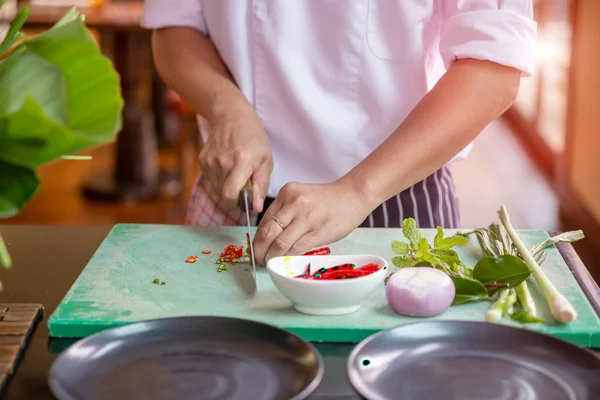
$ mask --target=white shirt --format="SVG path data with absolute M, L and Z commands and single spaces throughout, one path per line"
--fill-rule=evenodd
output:
M 492 61 L 519 69 L 525 77 L 532 75 L 537 25 L 532 19 L 532 0 L 177 0 L 146 0 L 142 26 L 153 29 L 171 26 L 189 26 L 209 35 L 242 92 L 255 108 L 271 141 L 274 164 L 268 195 L 274 197 L 287 182 L 326 183 L 338 179 L 360 162 L 395 130 L 413 108 L 435 84 L 452 62 L 460 58 L 472 58 Z M 210 133 L 208 123 L 200 117 L 199 122 L 204 138 Z M 463 158 L 468 148 L 454 158 Z

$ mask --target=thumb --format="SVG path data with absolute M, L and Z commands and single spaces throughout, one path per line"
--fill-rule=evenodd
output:
M 253 207 L 256 212 L 262 212 L 264 207 L 264 202 L 267 195 L 267 191 L 270 184 L 270 179 L 271 169 L 268 162 L 263 162 L 255 172 L 252 176 L 253 196 Z

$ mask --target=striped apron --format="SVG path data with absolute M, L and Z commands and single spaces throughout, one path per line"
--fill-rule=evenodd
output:
M 414 218 L 419 228 L 434 228 L 438 226 L 445 228 L 459 228 L 460 220 L 458 201 L 450 167 L 444 166 L 433 174 L 393 197 L 375 209 L 359 227 L 400 227 L 403 220 L 410 217 Z M 194 187 L 191 197 L 185 224 L 197 226 L 221 226 L 246 225 L 245 214 L 239 210 L 228 211 L 219 205 L 218 198 L 212 192 L 208 183 L 200 173 Z M 257 225 L 260 221 L 262 214 L 252 216 L 253 224 Z M 265 211 L 274 199 L 268 198 L 265 202 Z

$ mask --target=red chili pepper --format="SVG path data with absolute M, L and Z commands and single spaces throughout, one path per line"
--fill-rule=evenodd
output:
M 187 263 L 194 263 L 196 262 L 198 257 L 196 256 L 189 256 L 186 260 Z
M 296 275 L 295 278 L 304 279 L 306 279 L 311 278 L 310 273 L 310 264 L 309 262 L 306 268 L 305 272 L 299 275 Z
M 210 250 L 203 250 L 202 253 L 203 254 L 207 255 L 212 253 L 211 252 Z
M 356 269 L 358 270 L 375 272 L 379 270 L 379 266 L 377 264 L 373 263 L 370 263 Z
M 352 270 L 356 267 L 355 266 L 354 264 L 341 264 L 343 265 L 338 265 L 327 269 L 327 271 L 350 270 Z
M 309 251 L 303 254 L 304 256 L 317 255 L 328 255 L 331 253 L 329 247 L 324 247 L 322 248 L 321 248 Z
M 356 278 L 364 276 L 369 275 L 374 272 L 369 271 L 347 270 L 342 271 L 337 271 L 321 275 L 321 278 L 314 278 L 317 279 L 331 280 L 338 279 L 347 279 Z

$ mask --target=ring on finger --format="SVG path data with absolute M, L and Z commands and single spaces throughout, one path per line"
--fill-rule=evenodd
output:
M 285 225 L 280 221 L 278 217 L 274 216 L 273 216 L 270 218 L 280 226 L 282 230 L 285 230 Z

